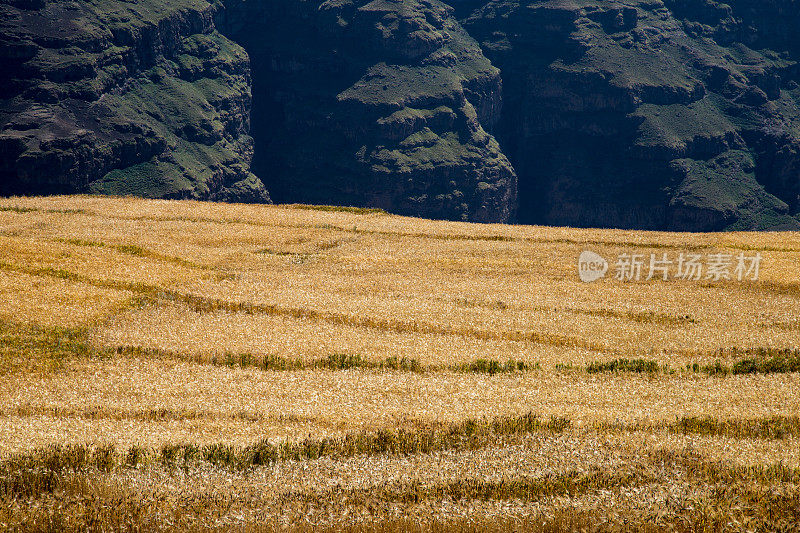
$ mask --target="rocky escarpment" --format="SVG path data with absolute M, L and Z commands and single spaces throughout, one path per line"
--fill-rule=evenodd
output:
M 137 0 L 0 0 L 0 55 L 6 68 L 0 90 L 0 194 L 82 192 L 255 201 L 300 202 L 373 206 L 404 214 L 462 220 L 679 230 L 800 229 L 800 41 L 795 38 L 800 9 L 795 0 L 419 0 Z
M 477 44 L 451 16 L 453 9 L 435 0 L 362 0 L 316 1 L 276 0 L 269 2 L 231 0 L 217 16 L 218 28 L 247 49 L 253 62 L 254 84 L 253 134 L 256 140 L 255 172 L 266 179 L 275 201 L 370 205 L 409 215 L 476 221 L 510 221 L 516 206 L 516 175 L 495 139 L 487 132 L 499 118 L 501 99 L 499 71 L 485 58 Z
M 201 0 L 72 2 L 61 0 L 26 2 L 5 0 L 0 6 L 3 16 L 1 53 L 12 65 L 0 108 L 0 193 L 88 192 L 269 202 L 265 187 L 249 170 L 254 147 L 250 134 L 251 76 L 256 99 L 253 115 L 257 152 L 254 168 L 278 200 L 379 206 L 403 214 L 480 221 L 509 221 L 516 206 L 516 175 L 494 138 L 486 131 L 500 115 L 500 75 L 451 15 L 450 7 L 435 1 L 230 1 L 210 4 Z
M 520 220 L 534 223 L 686 230 L 798 228 L 800 169 L 798 155 L 800 112 L 792 23 L 800 16 L 800 8 L 790 2 L 737 1 L 726 4 L 703 0 L 557 1 L 457 1 L 463 22 L 495 65 L 501 69 L 505 92 L 504 113 L 495 133 L 520 176 Z
M 214 30 L 212 5 L 200 0 L 127 2 L 119 1 L 70 2 L 6 0 L 0 4 L 0 49 L 5 79 L 0 91 L 0 194 L 89 192 L 171 198 L 190 198 L 247 201 L 270 201 L 265 187 L 250 171 L 253 139 L 249 136 L 250 72 L 247 52 Z

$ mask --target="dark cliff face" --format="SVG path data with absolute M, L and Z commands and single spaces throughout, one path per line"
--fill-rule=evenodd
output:
M 73 2 L 13 0 L 0 3 L 0 49 L 5 71 L 0 110 L 0 192 L 5 194 L 94 192 L 172 198 L 191 198 L 248 201 L 270 201 L 265 187 L 249 170 L 253 142 L 249 135 L 250 73 L 247 52 L 214 30 L 212 6 L 201 1 L 127 3 L 119 1 Z
M 481 44 L 485 53 L 502 72 L 505 110 L 495 134 L 519 174 L 520 221 L 545 224 L 688 230 L 796 228 L 798 210 L 798 112 L 797 69 L 790 49 L 797 45 L 786 35 L 793 21 L 780 15 L 782 11 L 800 12 L 800 7 L 756 2 L 720 3 L 694 0 L 598 1 L 532 1 L 492 0 L 463 11 L 464 25 Z M 762 47 L 774 46 L 782 54 Z
M 91 192 L 177 198 L 269 201 L 264 181 L 278 200 L 378 206 L 403 214 L 450 219 L 505 222 L 512 219 L 516 203 L 516 174 L 495 140 L 486 130 L 500 116 L 500 75 L 451 15 L 452 8 L 435 1 L 229 1 L 213 4 L 200 0 L 126 2 L 119 0 L 85 2 L 4 0 L 0 5 L 3 21 L 0 54 L 10 65 L 0 107 L 0 193 Z M 251 170 L 254 147 L 251 131 L 256 137 L 257 156 Z M 251 117 L 251 93 L 257 98 Z
M 483 55 L 479 47 L 451 15 L 452 9 L 434 0 L 378 1 L 318 1 L 276 0 L 268 2 L 233 0 L 216 16 L 219 29 L 248 49 L 253 66 L 254 82 L 253 134 L 256 140 L 255 172 L 265 180 L 275 201 L 368 205 L 407 215 L 464 220 L 505 222 L 511 220 L 516 204 L 516 174 L 495 140 L 487 131 L 499 118 L 501 97 L 499 72 Z
M 177 198 L 324 203 L 382 207 L 403 214 L 463 220 L 687 230 L 800 229 L 800 40 L 795 38 L 800 8 L 793 0 L 525 0 L 221 0 L 137 1 L 0 0 L 0 57 L 6 67 L 0 90 L 0 193 L 95 192 Z

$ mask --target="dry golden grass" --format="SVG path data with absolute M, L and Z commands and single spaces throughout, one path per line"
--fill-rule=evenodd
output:
M 590 528 L 652 530 L 792 530 L 796 524 L 799 475 L 797 470 L 748 468 L 704 459 L 696 453 L 646 449 L 634 443 L 592 434 L 539 435 L 495 447 L 408 457 L 370 456 L 283 462 L 242 472 L 229 471 L 198 464 L 178 469 L 156 463 L 135 469 L 77 471 L 59 481 L 56 496 L 45 493 L 33 500 L 18 499 L 0 510 L 0 521 L 10 525 L 28 524 L 26 529 L 45 530 L 49 527 L 138 528 L 147 530 L 204 529 L 263 531 L 287 528 L 294 530 L 357 530 L 400 531 L 426 530 L 459 531 L 574 530 Z
M 242 446 L 259 440 L 346 432 L 402 426 L 408 421 L 445 422 L 524 414 L 530 411 L 545 416 L 566 416 L 577 427 L 603 423 L 649 424 L 668 423 L 681 416 L 726 419 L 749 417 L 792 416 L 800 413 L 800 375 L 708 377 L 691 374 L 653 377 L 539 371 L 510 375 L 441 372 L 420 374 L 404 372 L 312 370 L 268 373 L 255 369 L 229 369 L 196 364 L 153 360 L 118 359 L 77 365 L 56 378 L 48 374 L 35 379 L 25 374 L 10 375 L 0 386 L 4 410 L 14 414 L 26 410 L 31 415 L 0 418 L 0 450 L 26 451 L 53 442 L 160 446 L 167 443 L 198 442 L 226 442 Z M 114 415 L 160 409 L 178 413 L 207 413 L 204 417 L 162 421 Z M 108 416 L 80 416 L 99 408 L 109 412 Z M 246 413 L 238 420 L 229 420 L 229 413 Z M 60 410 L 65 416 L 48 416 Z
M 312 337 L 317 346 L 301 349 L 299 355 L 319 353 L 331 347 L 372 357 L 387 356 L 387 344 L 407 347 L 420 361 L 441 361 L 440 342 L 431 342 L 429 350 L 396 337 L 404 331 L 486 341 L 485 357 L 496 357 L 511 341 L 517 358 L 561 364 L 622 355 L 648 355 L 652 358 L 688 363 L 699 359 L 707 363 L 709 353 L 731 346 L 784 348 L 799 345 L 797 312 L 799 253 L 793 251 L 791 235 L 759 235 L 749 242 L 739 235 L 665 235 L 621 231 L 516 228 L 421 221 L 377 214 L 356 214 L 268 207 L 94 199 L 13 200 L 13 204 L 41 210 L 28 213 L 0 212 L 14 230 L 7 230 L 1 260 L 7 271 L 22 266 L 28 269 L 58 269 L 82 276 L 81 280 L 147 285 L 234 304 L 278 306 L 278 314 L 311 312 L 324 316 L 313 321 L 326 331 Z M 762 283 L 649 282 L 623 284 L 609 279 L 592 285 L 581 284 L 574 273 L 577 255 L 585 246 L 611 257 L 625 250 L 644 254 L 677 251 L 726 249 L 733 254 L 745 247 L 763 253 Z M 178 311 L 171 321 L 151 329 L 152 320 L 170 320 L 169 312 L 133 314 L 98 333 L 101 340 L 137 337 L 136 345 L 175 350 L 174 329 L 202 322 L 202 334 L 187 334 L 180 350 L 208 352 L 208 337 L 216 337 L 215 351 L 233 351 L 247 348 L 267 354 L 296 343 L 295 324 L 288 320 L 257 342 L 242 342 L 247 333 L 271 317 L 185 317 Z M 355 339 L 346 326 L 372 326 L 370 332 Z M 480 348 L 465 349 L 464 360 L 471 359 Z M 536 349 L 541 357 L 523 357 Z
M 7 321 L 20 320 L 44 326 L 78 327 L 96 323 L 128 307 L 134 295 L 128 292 L 99 288 L 88 284 L 50 277 L 32 276 L 15 272 L 0 272 L 0 299 L 3 303 L 0 313 L 0 320 Z
M 407 529 L 573 529 L 604 523 L 656 529 L 781 529 L 785 517 L 798 512 L 798 476 L 767 468 L 780 463 L 787 473 L 799 468 L 797 418 L 800 413 L 800 373 L 725 375 L 685 369 L 687 365 L 731 367 L 743 357 L 765 358 L 800 348 L 800 234 L 691 234 L 467 224 L 410 219 L 381 213 L 297 206 L 256 206 L 79 197 L 0 198 L 0 485 L 18 488 L 13 479 L 50 479 L 31 500 L 0 493 L 0 524 L 29 524 L 32 530 L 115 528 L 168 529 L 308 527 Z M 397 455 L 382 449 L 357 455 L 285 460 L 246 471 L 213 461 L 176 465 L 162 461 L 177 444 L 244 451 L 264 441 L 313 444 L 360 434 L 386 436 L 451 424 L 472 444 Z M 576 259 L 587 248 L 613 260 L 619 253 L 761 253 L 761 281 L 578 281 Z M 148 459 L 134 469 L 119 461 L 107 470 L 65 470 L 36 455 L 55 443 L 144 451 Z M 529 414 L 568 419 L 564 432 L 547 429 L 470 441 L 466 421 Z M 588 373 L 589 363 L 644 358 L 656 371 Z M 351 370 L 322 369 L 318 362 L 349 353 Z M 488 375 L 489 362 L 514 360 L 514 371 Z M 29 465 L 38 461 L 53 469 L 52 479 Z M 409 361 L 392 369 L 386 359 Z

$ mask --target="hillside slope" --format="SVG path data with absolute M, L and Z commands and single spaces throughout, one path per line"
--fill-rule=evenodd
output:
M 263 185 L 250 171 L 253 147 L 249 134 L 250 72 L 248 56 L 243 49 L 214 30 L 211 5 L 201 0 L 129 2 L 100 0 L 87 2 L 4 2 L 0 7 L 1 55 L 9 79 L 2 84 L 0 112 L 0 193 L 37 192 L 49 193 L 94 192 L 173 198 L 190 198 L 247 201 L 270 201 Z
M 675 233 L 463 223 L 394 216 L 377 210 L 301 205 L 275 206 L 72 196 L 0 199 L 0 524 L 11 531 L 367 531 L 594 531 L 703 531 L 718 523 L 733 531 L 796 531 L 800 485 L 800 232 Z M 618 279 L 615 258 L 634 255 L 674 260 L 666 278 Z M 605 278 L 583 283 L 576 260 L 587 249 L 611 262 Z M 700 279 L 682 279 L 677 258 L 700 256 Z M 758 274 L 737 275 L 738 257 L 762 257 Z M 728 280 L 718 274 L 721 256 L 729 258 Z
M 260 2 L 237 0 L 123 1 L 1 0 L 0 55 L 7 66 L 0 94 L 0 194 L 86 192 L 253 202 L 312 202 L 381 207 L 396 213 L 455 220 L 700 231 L 731 229 L 800 229 L 800 48 L 793 37 L 800 10 L 794 1 L 576 0 L 283 0 Z

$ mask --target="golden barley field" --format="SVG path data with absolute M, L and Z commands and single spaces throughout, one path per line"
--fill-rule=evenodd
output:
M 471 224 L 405 218 L 374 210 L 312 206 L 256 206 L 78 196 L 0 199 L 0 529 L 35 531 L 534 531 L 800 531 L 800 233 L 691 234 Z M 588 250 L 609 261 L 606 276 L 589 284 L 580 280 L 577 258 Z M 683 259 L 691 256 L 705 269 L 686 279 Z M 635 276 L 623 258 L 642 259 L 641 276 Z M 660 271 L 648 272 L 653 260 L 667 260 Z

